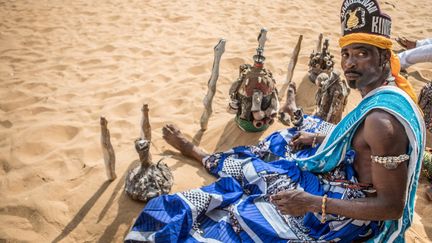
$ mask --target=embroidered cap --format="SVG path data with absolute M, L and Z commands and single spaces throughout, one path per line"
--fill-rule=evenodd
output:
M 385 37 L 390 38 L 391 28 L 391 18 L 386 14 L 382 13 L 380 9 L 377 1 L 373 0 L 345 0 L 342 5 L 341 10 L 341 20 L 342 34 L 343 36 L 354 33 L 366 33 L 384 36 Z

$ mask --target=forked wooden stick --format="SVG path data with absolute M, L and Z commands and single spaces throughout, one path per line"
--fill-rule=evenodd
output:
M 212 112 L 212 101 L 216 91 L 216 84 L 218 79 L 219 73 L 219 68 L 221 57 L 225 50 L 225 45 L 226 41 L 224 39 L 220 39 L 218 43 L 214 48 L 214 59 L 211 76 L 208 82 L 208 91 L 205 97 L 204 98 L 203 102 L 205 110 L 204 110 L 200 120 L 201 130 L 206 130 L 207 128 L 209 117 L 211 116 Z

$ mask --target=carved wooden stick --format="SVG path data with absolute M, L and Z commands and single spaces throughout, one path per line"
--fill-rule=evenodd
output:
M 211 116 L 212 112 L 212 102 L 214 95 L 216 91 L 216 83 L 218 79 L 219 73 L 219 66 L 222 54 L 224 53 L 225 49 L 225 45 L 226 41 L 222 38 L 214 48 L 214 59 L 211 76 L 208 82 L 208 91 L 203 101 L 204 107 L 205 109 L 202 115 L 200 120 L 201 130 L 206 130 L 209 118 Z
M 287 76 L 285 81 L 283 85 L 279 94 L 280 95 L 279 100 L 280 101 L 282 100 L 287 90 L 289 84 L 292 80 L 293 75 L 294 71 L 298 58 L 299 53 L 301 48 L 301 44 L 303 37 L 301 34 L 298 39 L 297 43 L 293 51 L 290 62 L 289 61 Z
M 259 34 L 257 39 L 259 44 L 259 47 L 257 48 L 261 48 L 264 49 L 266 40 L 267 40 L 266 33 L 267 35 L 267 30 L 266 28 L 262 28 L 260 31 L 260 34 Z
M 317 46 L 315 52 L 320 52 L 322 47 L 322 43 L 323 35 L 321 32 L 318 38 Z
M 110 181 L 112 181 L 116 178 L 115 167 L 115 155 L 113 147 L 110 141 L 110 133 L 107 127 L 107 121 L 104 117 L 100 117 L 101 133 L 101 142 L 103 154 L 107 176 Z
M 141 110 L 142 111 L 141 128 L 141 138 L 146 140 L 151 141 L 151 127 L 150 125 L 148 111 L 149 113 L 148 104 L 144 104 Z

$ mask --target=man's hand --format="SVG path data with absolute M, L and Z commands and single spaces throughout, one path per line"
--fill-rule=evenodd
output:
M 302 149 L 304 146 L 308 146 L 312 145 L 314 138 L 315 135 L 316 134 L 307 132 L 301 131 L 292 137 L 292 138 L 289 144 L 289 145 L 294 153 L 295 152 Z
M 291 190 L 287 191 L 283 191 L 271 196 L 270 199 L 271 201 L 277 208 L 281 213 L 293 216 L 301 216 L 310 211 L 309 208 L 312 204 L 313 198 L 314 196 L 306 192 L 297 190 Z
M 399 37 L 395 39 L 401 46 L 407 49 L 412 49 L 416 47 L 416 40 L 408 40 L 407 38 L 403 37 Z

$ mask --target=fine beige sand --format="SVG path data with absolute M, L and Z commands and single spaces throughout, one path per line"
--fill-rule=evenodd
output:
M 229 87 L 238 76 L 238 65 L 251 62 L 257 46 L 256 38 L 261 26 L 268 29 L 266 48 L 266 67 L 272 71 L 280 89 L 286 76 L 286 69 L 299 34 L 303 35 L 302 47 L 294 76 L 299 92 L 297 100 L 309 113 L 313 110 L 315 87 L 305 78 L 309 55 L 315 47 L 318 34 L 322 32 L 330 41 L 331 51 L 337 62 L 336 69 L 340 70 L 340 56 L 337 41 L 340 34 L 339 15 L 341 1 L 326 0 L 258 1 L 176 1 L 100 0 L 50 1 L 17 0 L 0 2 L 0 242 L 121 242 L 144 205 L 128 198 L 123 191 L 125 173 L 136 164 L 138 156 L 132 143 L 140 134 L 141 107 L 145 103 L 149 104 L 153 143 L 151 149 L 154 161 L 163 158 L 173 171 L 175 180 L 172 192 L 187 190 L 213 182 L 214 178 L 193 161 L 180 155 L 161 138 L 161 127 L 167 123 L 174 123 L 209 152 L 224 150 L 236 145 L 252 144 L 272 131 L 284 127 L 277 122 L 264 133 L 248 134 L 240 131 L 226 111 Z M 431 2 L 419 0 L 407 1 L 381 0 L 382 8 L 393 17 L 393 35 L 413 38 L 432 37 Z M 222 57 L 219 78 L 213 104 L 214 112 L 210 119 L 207 132 L 200 132 L 199 120 L 203 109 L 202 100 L 206 92 L 213 61 L 213 48 L 220 38 L 227 39 L 226 50 Z M 429 242 L 432 237 L 432 203 L 427 201 L 424 194 L 427 183 L 423 178 L 418 190 L 415 220 L 407 235 L 408 242 Z M 107 182 L 100 142 L 99 116 L 106 116 L 116 157 L 116 171 L 118 178 L 112 182 Z M 416 65 L 408 69 L 409 77 L 417 92 L 432 78 L 432 63 Z M 353 90 L 346 112 L 352 109 L 362 98 Z

